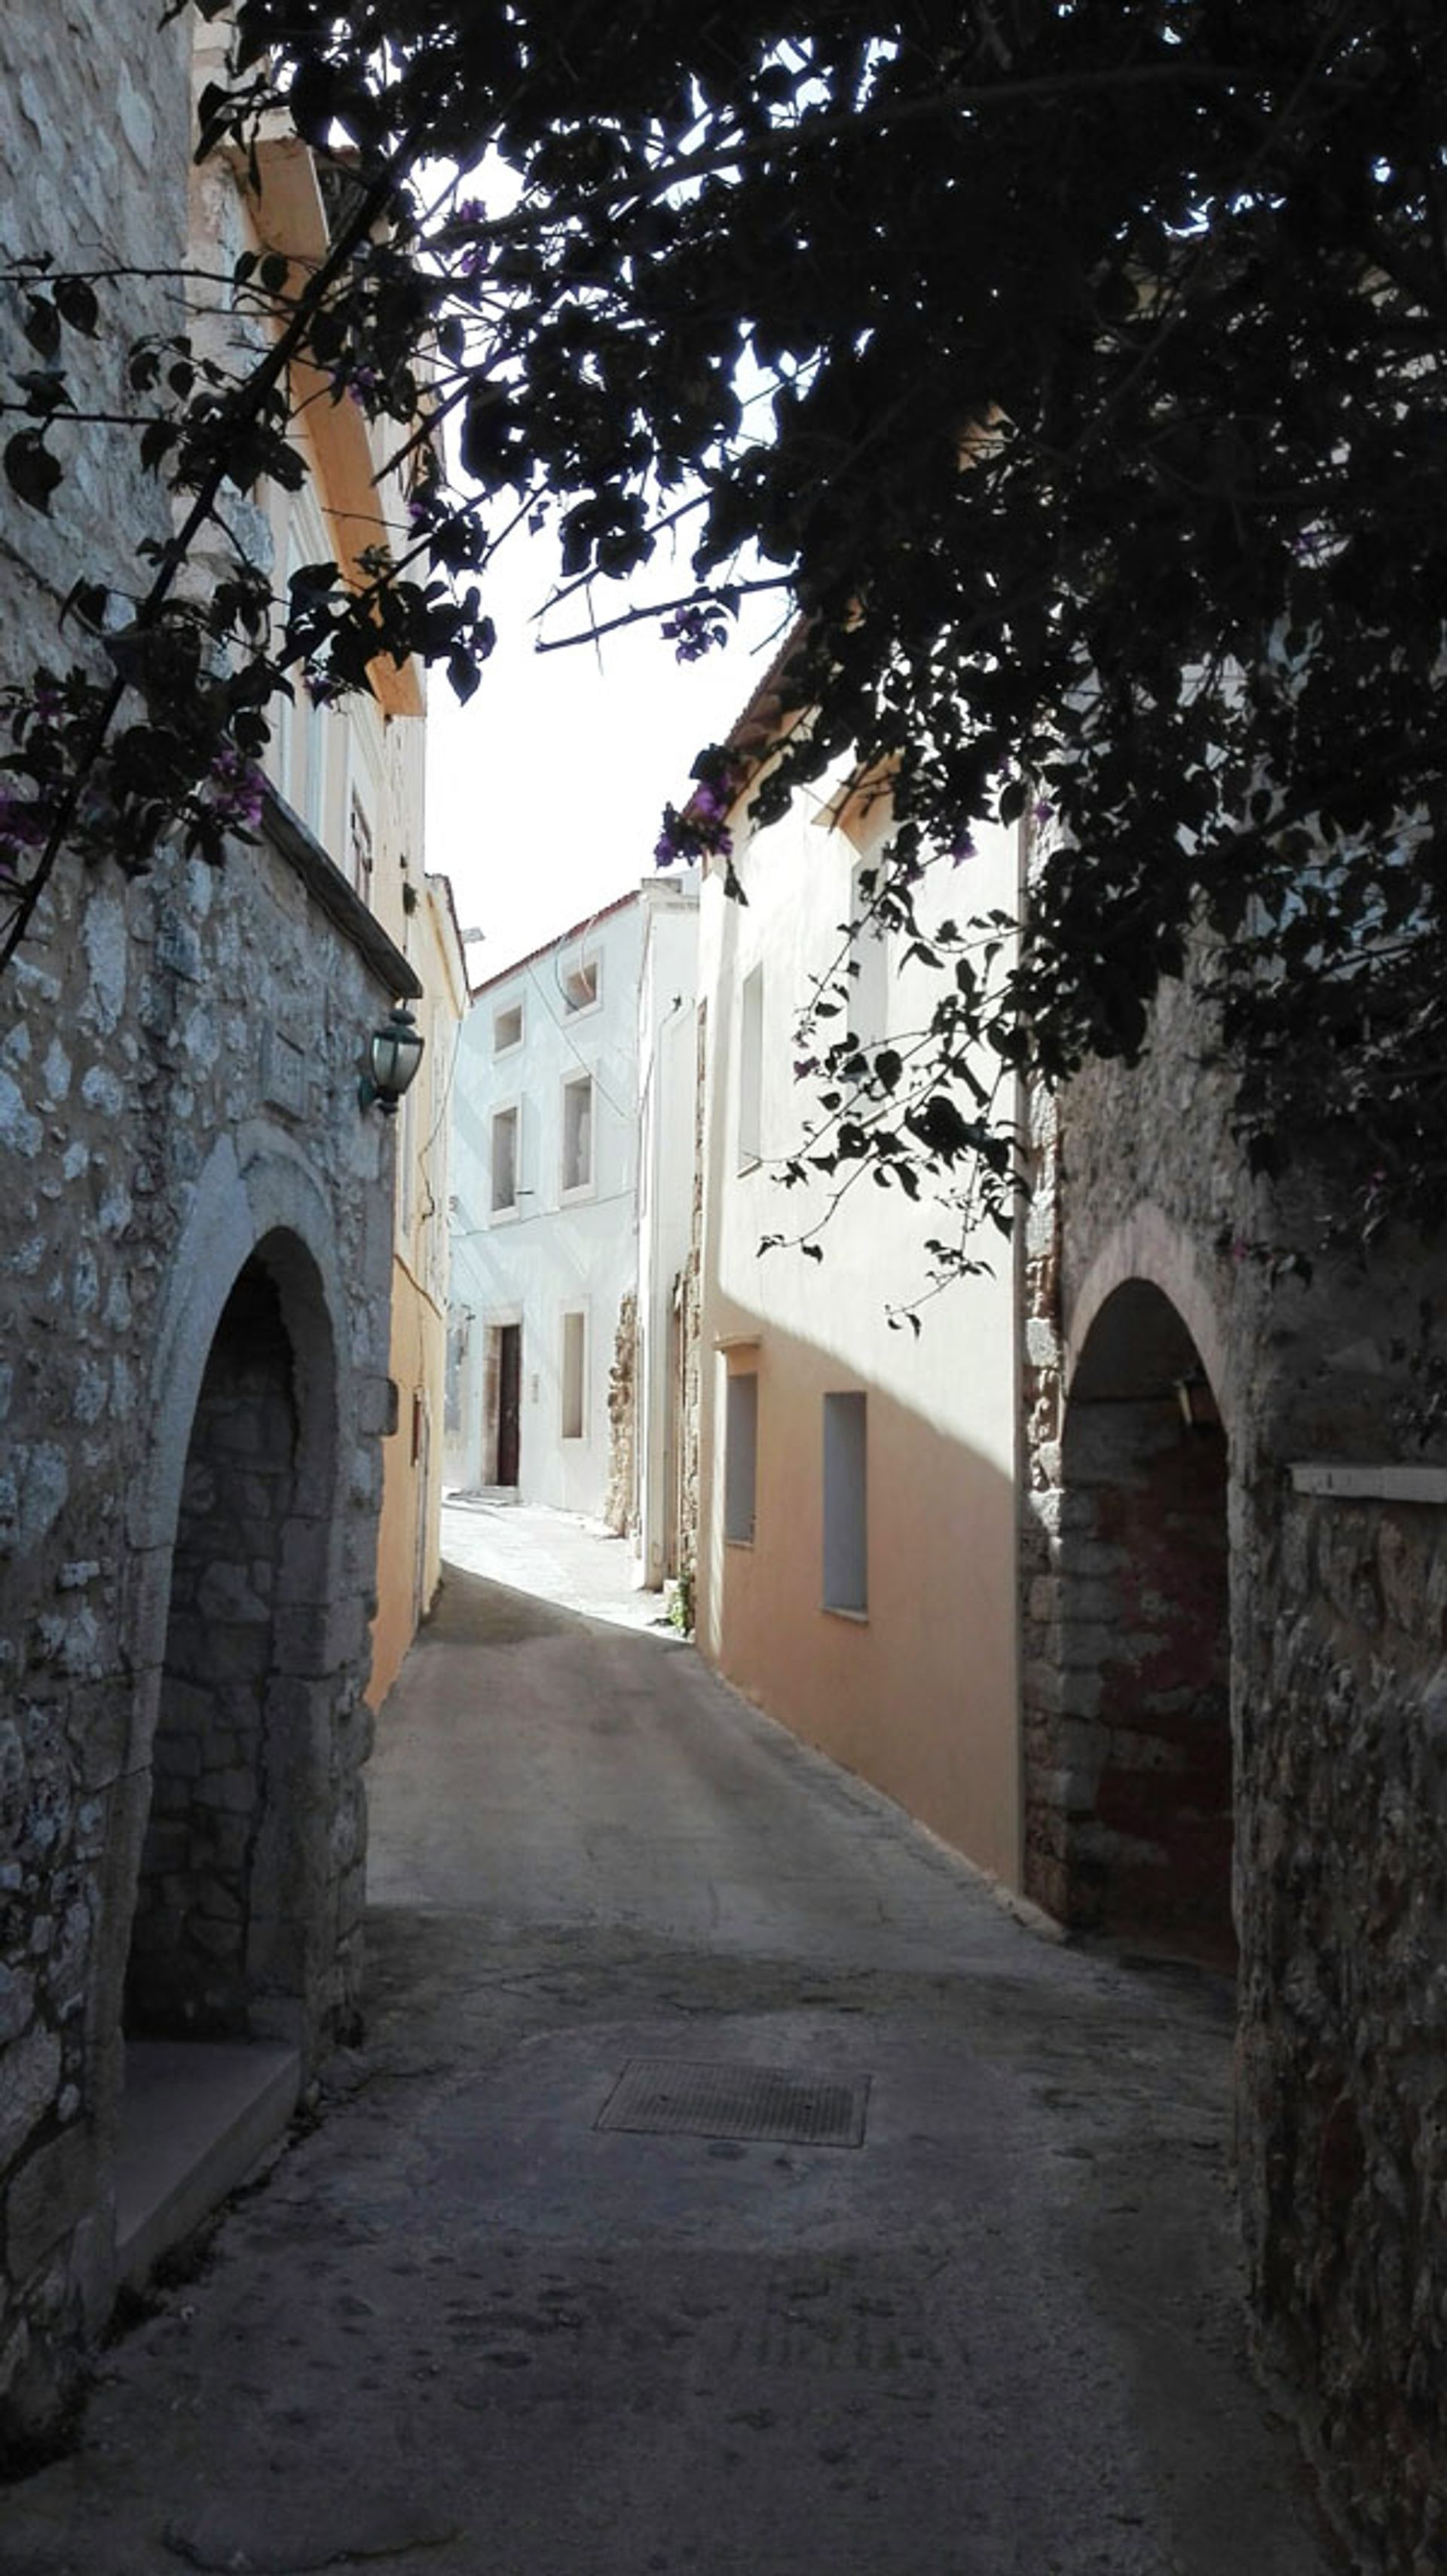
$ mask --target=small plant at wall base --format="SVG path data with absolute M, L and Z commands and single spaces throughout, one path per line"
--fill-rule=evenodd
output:
M 693 1565 L 686 1562 L 672 1581 L 669 1590 L 667 1613 L 668 1624 L 682 1637 L 692 1637 L 695 1626 L 695 1583 Z
M 171 499 L 175 527 L 122 597 L 78 576 L 50 666 L 7 700 L 0 834 L 0 961 L 9 962 L 64 851 L 138 870 L 168 835 L 214 860 L 257 825 L 255 772 L 279 694 L 366 689 L 378 663 L 420 654 L 469 695 L 493 647 L 488 576 L 511 531 L 550 528 L 561 547 L 563 624 L 582 638 L 652 619 L 687 657 L 717 649 L 747 588 L 802 619 L 751 792 L 765 820 L 842 764 L 890 782 L 897 829 L 873 905 L 938 983 L 908 1068 L 821 1015 L 815 1081 L 869 1115 L 823 1110 L 825 1169 L 867 1166 L 891 1189 L 987 1160 L 1000 1130 L 980 1056 L 1055 1084 L 1092 1056 L 1134 1057 L 1156 992 L 1203 942 L 1222 1040 L 1242 1067 L 1241 1123 L 1262 1172 L 1308 1156 L 1332 1168 L 1365 1238 L 1387 1218 L 1433 1228 L 1447 1212 L 1447 740 L 1440 709 L 1447 585 L 1447 23 L 1433 0 L 912 0 L 911 7 L 663 0 L 644 16 L 510 0 L 386 0 L 362 12 L 306 0 L 234 0 L 228 76 L 202 94 L 200 146 L 248 167 L 266 119 L 281 114 L 331 168 L 331 244 L 305 275 L 271 252 L 187 289 L 228 318 L 124 345 L 120 276 L 63 274 L 43 241 L 7 277 L 24 341 L 6 367 L 4 473 L 15 510 L 55 517 L 78 430 L 132 445 Z M 277 593 L 234 534 L 232 498 L 300 473 L 290 426 L 302 366 L 387 439 L 386 532 L 353 563 L 306 565 Z M 1027 827 L 1036 851 L 1024 939 L 970 900 L 981 828 Z M 730 857 L 726 755 L 705 746 L 696 801 L 668 821 L 670 849 Z M 927 931 L 921 888 L 959 888 L 950 922 Z M 438 469 L 444 435 L 460 459 L 455 489 Z M 202 547 L 216 578 L 182 578 Z

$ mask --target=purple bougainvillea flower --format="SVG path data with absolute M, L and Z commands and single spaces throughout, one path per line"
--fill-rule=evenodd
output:
M 660 631 L 664 638 L 675 643 L 675 659 L 681 663 L 694 662 L 727 640 L 727 629 L 717 608 L 709 602 L 683 604 L 662 621 Z
M 260 769 L 232 744 L 222 744 L 214 755 L 208 773 L 208 803 L 219 821 L 247 828 L 260 822 L 264 800 L 264 780 Z

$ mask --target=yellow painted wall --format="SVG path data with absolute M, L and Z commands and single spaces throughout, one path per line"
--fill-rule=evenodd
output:
M 450 1097 L 460 1024 L 466 1003 L 465 963 L 445 879 L 427 878 L 415 909 L 403 914 L 404 943 L 425 989 L 415 1011 L 426 1042 L 422 1066 L 398 1116 L 396 1221 L 389 1372 L 397 1393 L 397 1427 L 385 1441 L 369 1703 L 379 1707 L 435 1594 L 439 1577 L 446 1346 L 448 1150 Z

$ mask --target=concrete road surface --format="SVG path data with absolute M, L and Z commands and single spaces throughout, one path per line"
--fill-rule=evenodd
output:
M 551 1555 L 589 1618 L 488 1580 L 489 1510 L 449 1515 L 452 1566 L 440 1607 L 380 1720 L 374 1777 L 370 2006 L 365 2040 L 328 2069 L 320 2115 L 232 2207 L 193 2266 L 107 2352 L 76 2451 L 0 2498 L 3 2576 L 161 2576 L 166 2569 L 431 2571 L 450 2576 L 1321 2576 L 1335 2565 L 1290 2444 L 1247 2372 L 1227 2192 L 1229 1993 L 1200 1972 L 1126 1965 L 1057 1944 L 1012 1919 L 971 1874 L 889 1805 L 742 1705 L 671 1637 L 604 1620 L 609 1588 L 580 1526 L 507 1520 L 491 1560 L 535 1579 Z

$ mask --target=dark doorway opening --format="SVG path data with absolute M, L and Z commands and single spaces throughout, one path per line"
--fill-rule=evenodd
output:
M 521 1354 L 522 1330 L 517 1323 L 497 1327 L 497 1422 L 495 1484 L 505 1487 L 516 1487 L 520 1480 L 520 1434 L 522 1377 Z
M 277 1582 L 295 1499 L 298 1441 L 293 1352 L 275 1283 L 259 1260 L 244 1265 L 218 1324 L 194 1414 L 177 1527 L 159 1711 L 153 1749 L 151 1806 L 141 1861 L 125 1989 L 126 2033 L 154 2037 L 245 2037 L 252 2028 L 250 2008 L 266 1950 L 265 1920 L 274 1912 L 272 1814 L 279 1766 L 275 1744 Z
M 1224 1966 L 1235 1965 L 1232 1911 L 1233 1779 L 1229 1686 L 1229 1567 L 1226 1436 L 1195 1343 L 1169 1299 L 1147 1281 L 1130 1281 L 1114 1293 L 1095 1320 L 1073 1378 L 1062 1441 L 1064 1504 L 1059 1552 L 1060 1653 L 1072 1757 L 1062 1770 L 1068 1920 L 1077 1926 L 1131 1939 L 1149 1948 Z

